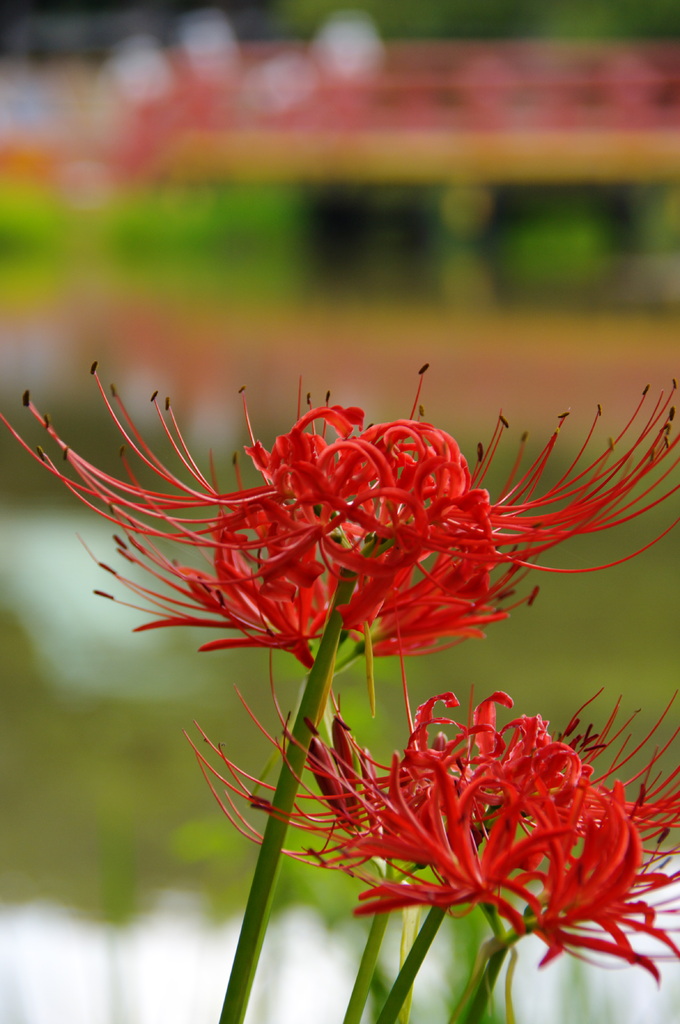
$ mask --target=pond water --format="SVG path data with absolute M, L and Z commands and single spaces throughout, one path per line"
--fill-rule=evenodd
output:
M 237 923 L 210 924 L 188 896 L 168 892 L 154 909 L 122 929 L 81 918 L 63 907 L 43 903 L 0 909 L 0 957 L 2 962 L 0 1020 L 4 1024 L 182 1024 L 188 1021 L 217 1021 L 220 1012 L 224 977 L 236 946 Z M 279 916 L 269 936 L 246 1024 L 315 1024 L 340 1020 L 350 993 L 362 940 L 360 929 L 328 932 L 311 909 L 301 907 Z M 522 944 L 513 982 L 513 1001 L 517 1019 L 527 1024 L 542 1024 L 547 1020 L 597 1020 L 606 1023 L 645 1024 L 675 1020 L 680 992 L 680 974 L 666 969 L 662 989 L 644 972 L 587 967 L 565 958 L 543 970 L 536 969 L 545 949 L 531 937 Z M 413 1007 L 413 1020 L 445 1020 L 449 984 L 457 951 L 448 935 L 441 935 L 421 973 Z M 388 935 L 385 952 L 396 960 L 398 935 Z M 499 994 L 496 1021 L 505 1020 Z
M 91 590 L 110 586 L 88 552 L 105 561 L 113 556 L 109 530 L 46 475 L 7 434 L 0 438 L 3 487 L 0 497 L 0 638 L 4 661 L 0 724 L 0 796 L 9 828 L 0 848 L 0 1024 L 145 1024 L 152 1021 L 212 1021 L 220 999 L 234 933 L 230 922 L 249 874 L 253 850 L 223 821 L 182 734 L 196 720 L 216 741 L 229 736 L 234 759 L 257 768 L 267 754 L 234 691 L 237 684 L 258 716 L 271 722 L 268 662 L 260 652 L 197 654 L 199 633 L 131 633 L 141 614 L 94 597 Z M 71 442 L 94 457 L 112 460 L 119 445 L 87 370 L 94 358 L 124 396 L 140 425 L 155 438 L 150 393 L 170 394 L 187 438 L 203 466 L 210 448 L 229 488 L 230 453 L 247 439 L 238 391 L 245 383 L 254 430 L 267 441 L 295 418 L 300 377 L 303 392 L 366 408 L 369 421 L 409 415 L 422 363 L 431 363 L 422 398 L 428 417 L 458 437 L 469 451 L 490 436 L 500 407 L 512 424 L 501 464 L 508 467 L 524 428 L 540 450 L 567 407 L 573 420 L 564 431 L 564 461 L 579 446 L 599 401 L 604 407 L 602 442 L 627 420 L 645 383 L 663 389 L 680 370 L 677 313 L 543 311 L 489 307 L 476 311 L 400 289 L 390 298 L 299 285 L 283 295 L 254 280 L 240 290 L 226 271 L 190 263 L 158 272 L 121 271 L 84 254 L 77 263 L 42 266 L 0 288 L 0 389 L 3 411 L 34 443 L 40 440 L 20 405 L 25 387 Z M 680 657 L 677 586 L 680 540 L 677 530 L 639 558 L 602 574 L 543 578 L 540 601 L 490 629 L 488 638 L 406 666 L 415 704 L 433 691 L 453 688 L 465 703 L 471 685 L 479 695 L 501 687 L 517 698 L 517 709 L 565 722 L 575 707 L 604 685 L 603 715 L 621 693 L 628 711 L 642 704 L 641 728 L 651 725 L 678 684 Z M 319 883 L 293 871 L 279 899 L 280 992 L 302 991 L 295 958 L 332 941 L 299 903 L 319 903 Z M 380 723 L 370 722 L 360 674 L 343 683 L 344 717 L 364 728 L 376 753 L 388 756 L 403 728 L 396 664 L 378 667 Z M 621 535 L 575 549 L 575 565 L 606 563 L 647 543 L 678 515 L 677 501 Z M 670 1003 L 643 979 L 626 988 L 626 1021 L 671 1020 Z M 274 1009 L 261 1008 L 253 1024 L 332 1020 L 316 1005 L 308 1013 L 286 995 Z M 283 702 L 295 699 L 299 670 L 282 657 L 274 659 L 274 676 Z M 343 986 L 353 963 L 346 935 L 333 950 Z M 333 992 L 328 958 L 316 968 L 317 994 Z M 355 896 L 343 883 L 330 899 L 337 917 Z M 518 1020 L 539 1022 L 535 1001 L 523 1000 Z M 288 942 L 288 934 L 306 936 L 307 947 Z M 622 984 L 596 981 L 621 996 Z

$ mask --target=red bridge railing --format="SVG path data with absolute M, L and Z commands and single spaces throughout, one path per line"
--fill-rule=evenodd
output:
M 249 45 L 201 67 L 180 53 L 158 51 L 124 78 L 119 67 L 87 68 L 81 65 L 70 92 L 65 75 L 55 75 L 51 89 L 45 68 L 35 72 L 52 98 L 41 134 L 18 123 L 15 129 L 2 105 L 7 89 L 0 91 L 0 164 L 12 145 L 46 146 L 58 161 L 97 161 L 120 184 L 150 179 L 214 177 L 325 180 L 341 179 L 425 181 L 457 178 L 536 179 L 601 177 L 655 179 L 680 177 L 680 43 L 585 45 L 546 43 L 460 43 L 395 43 L 378 47 L 363 68 L 351 75 L 329 66 L 315 47 L 295 44 Z
M 191 176 L 205 172 L 282 176 L 334 176 L 333 160 L 344 150 L 341 166 L 360 178 L 362 157 L 367 176 L 413 176 L 414 147 L 422 151 L 425 175 L 433 153 L 448 151 L 455 175 L 457 147 L 464 167 L 470 145 L 494 158 L 505 153 L 512 139 L 528 141 L 535 172 L 540 174 L 543 138 L 549 150 L 575 140 L 582 157 L 589 145 L 595 155 L 605 143 L 649 149 L 652 139 L 662 140 L 668 174 L 668 146 L 680 132 L 680 44 L 589 46 L 517 43 L 471 44 L 426 43 L 387 45 L 372 69 L 350 77 L 330 72 L 308 47 L 244 46 L 236 63 L 222 74 L 203 77 L 177 57 L 170 62 L 172 84 L 164 96 L 128 107 L 125 129 L 118 139 L 121 172 L 132 177 L 167 173 Z M 237 151 L 240 144 L 251 146 L 252 160 Z M 432 167 L 432 174 L 447 174 L 445 167 Z M 680 172 L 680 153 L 670 161 Z M 297 160 L 285 149 L 298 146 Z M 647 157 L 654 161 L 654 144 Z

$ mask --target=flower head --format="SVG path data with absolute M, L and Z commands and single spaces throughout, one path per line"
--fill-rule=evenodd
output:
M 608 529 L 641 514 L 677 490 L 667 477 L 678 462 L 677 439 L 668 441 L 674 411 L 668 398 L 660 398 L 645 418 L 644 399 L 619 438 L 583 467 L 585 447 L 561 479 L 539 495 L 540 480 L 557 441 L 558 427 L 535 462 L 521 475 L 517 468 L 495 500 L 483 485 L 506 422 L 502 416 L 486 453 L 480 445 L 473 470 L 449 433 L 413 417 L 363 428 L 363 410 L 327 405 L 309 410 L 268 449 L 253 437 L 246 451 L 263 482 L 224 493 L 199 468 L 185 444 L 168 402 L 164 409 L 152 398 L 178 463 L 177 472 L 165 464 L 143 439 L 114 389 L 109 401 L 93 366 L 93 374 L 123 440 L 121 477 L 106 473 L 74 452 L 25 394 L 25 403 L 63 453 L 65 469 L 39 448 L 39 459 L 83 501 L 115 524 L 118 554 L 162 583 L 141 584 L 104 565 L 142 599 L 155 618 L 139 629 L 176 625 L 210 626 L 225 633 L 203 649 L 256 646 L 289 650 L 307 667 L 313 662 L 312 644 L 321 636 L 339 579 L 353 577 L 353 595 L 340 609 L 348 639 L 360 649 L 368 632 L 375 654 L 418 653 L 480 633 L 486 624 L 508 616 L 509 600 L 519 579 L 546 550 L 575 535 Z
M 575 719 L 562 737 L 554 739 L 541 716 L 518 716 L 499 729 L 496 723 L 496 707 L 512 708 L 508 695 L 498 691 L 478 706 L 468 723 L 457 722 L 446 712 L 459 704 L 453 693 L 438 694 L 419 707 L 406 748 L 386 766 L 376 764 L 351 736 L 345 724 L 336 717 L 331 746 L 315 736 L 307 764 L 318 788 L 306 780 L 289 821 L 317 846 L 294 854 L 357 876 L 370 885 L 361 895 L 358 913 L 384 912 L 415 905 L 437 906 L 461 914 L 480 904 L 493 907 L 511 930 L 508 941 L 532 931 L 548 946 L 545 963 L 563 951 L 606 954 L 642 966 L 658 977 L 656 961 L 662 953 L 680 958 L 676 936 L 680 909 L 680 870 L 664 870 L 669 855 L 680 851 L 680 768 L 663 775 L 658 766 L 662 751 L 657 750 L 641 771 L 624 781 L 613 777 L 645 744 L 626 754 L 625 726 L 614 731 L 614 714 L 600 733 L 576 734 Z M 273 814 L 266 787 L 254 796 L 250 780 L 229 761 L 222 749 L 213 748 L 229 771 L 223 776 L 197 751 L 205 772 L 227 785 L 227 804 L 211 783 L 226 811 L 244 827 L 237 797 Z M 608 770 L 598 775 L 594 761 L 621 740 Z M 638 939 L 655 942 L 656 949 L 638 948 Z M 371 868 L 377 862 L 391 867 L 386 875 Z M 663 749 L 669 749 L 680 733 L 679 727 Z

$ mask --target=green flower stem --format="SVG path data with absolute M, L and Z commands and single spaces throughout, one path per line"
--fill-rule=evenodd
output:
M 497 910 L 493 905 L 481 904 L 479 909 L 484 913 L 493 931 L 493 937 L 483 944 L 477 956 L 470 979 L 450 1019 L 448 1024 L 478 1024 L 484 1013 L 506 955 L 510 950 L 515 957 L 514 945 L 520 937 L 517 933 L 505 930 Z M 506 997 L 509 993 L 512 979 L 511 975 L 506 984 Z M 512 1012 L 511 1003 L 509 1000 L 508 1024 L 511 1024 Z
M 498 944 L 492 939 L 483 944 L 476 956 L 470 977 L 466 986 L 457 1002 L 449 1019 L 448 1024 L 458 1024 L 464 1009 L 468 1004 L 473 994 L 476 990 L 483 975 L 490 953 L 499 948 Z
M 512 988 L 515 970 L 518 959 L 516 948 L 513 946 L 510 951 L 510 959 L 506 973 L 505 986 L 505 996 L 506 1024 L 516 1024 L 516 1019 L 514 1011 Z
M 473 998 L 461 1020 L 461 1024 L 478 1024 L 485 1011 L 499 973 L 508 951 L 508 946 L 504 946 L 499 949 L 497 947 L 489 957 L 484 971 Z
M 353 592 L 355 577 L 342 576 L 336 590 L 332 608 L 320 643 L 316 659 L 310 671 L 291 734 L 292 739 L 287 748 L 272 804 L 275 812 L 268 817 L 253 878 L 219 1024 L 243 1024 L 251 989 L 269 918 L 280 865 L 281 854 L 288 826 L 288 817 L 293 808 L 312 735 L 306 722 L 317 724 L 322 716 L 332 681 L 335 657 L 343 624 L 337 606 L 348 602 Z
M 359 969 L 343 1021 L 343 1024 L 360 1024 L 363 1012 L 369 993 L 379 953 L 390 915 L 386 913 L 374 915 L 364 951 L 360 963 Z
M 445 916 L 445 910 L 439 907 L 432 907 L 399 973 L 377 1020 L 375 1024 L 394 1024 L 407 997 L 412 987 L 417 974 L 436 934 Z

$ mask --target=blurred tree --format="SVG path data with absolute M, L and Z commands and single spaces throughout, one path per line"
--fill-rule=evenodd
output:
M 547 4 L 542 0 L 458 0 L 454 4 L 442 4 L 440 0 L 420 0 L 416 5 L 409 0 L 392 0 L 388 5 L 381 0 L 365 0 L 349 5 L 341 0 L 272 0 L 272 9 L 292 33 L 307 36 L 314 34 L 330 13 L 353 6 L 369 13 L 384 36 L 390 38 L 430 37 L 489 38 L 540 36 L 553 36 L 571 38 L 666 37 L 680 35 L 680 4 L 675 0 L 657 0 L 652 4 L 640 4 L 638 0 L 554 0 Z
M 334 0 L 274 0 L 273 7 L 282 21 L 294 34 L 313 35 L 331 13 L 353 6 L 366 11 L 373 19 L 382 35 L 395 38 L 455 36 L 473 38 L 508 36 L 522 36 L 530 33 L 539 5 L 535 0 L 476 0 L 456 0 L 456 4 L 443 4 L 438 0 L 420 0 L 416 6 L 409 0 L 393 0 L 388 5 L 380 0 L 367 0 L 351 5 Z

